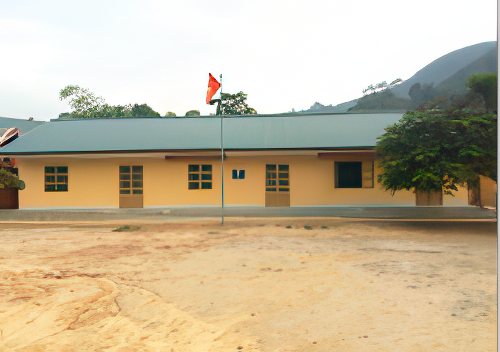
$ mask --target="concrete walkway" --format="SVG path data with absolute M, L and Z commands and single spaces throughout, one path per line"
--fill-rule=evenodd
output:
M 488 209 L 470 206 L 471 207 L 281 207 L 277 208 L 255 207 L 224 207 L 224 214 L 225 218 L 238 217 L 261 218 L 276 217 L 320 217 L 391 220 L 481 220 L 496 221 L 497 216 L 496 209 Z M 117 209 L 33 210 L 0 210 L 0 222 L 11 221 L 92 221 L 130 219 L 149 219 L 162 220 L 202 218 L 220 218 L 222 213 L 220 207 L 166 207 L 164 208 L 127 209 Z

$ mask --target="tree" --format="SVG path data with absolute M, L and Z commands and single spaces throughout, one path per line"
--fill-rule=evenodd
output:
M 370 94 L 374 92 L 375 92 L 375 87 L 371 84 L 366 88 L 362 90 L 364 91 L 362 91 L 364 95 L 367 94 L 369 93 L 367 92 L 371 92 Z
M 487 109 L 491 111 L 497 111 L 497 73 L 478 73 L 470 75 L 467 80 L 466 85 L 469 89 L 475 93 L 480 95 L 484 98 L 485 104 Z
M 422 102 L 430 101 L 431 100 L 437 96 L 438 94 L 434 88 L 434 83 L 429 83 L 431 84 L 423 84 L 421 88 L 421 96 L 420 98 Z
M 71 113 L 61 113 L 58 118 L 68 119 L 77 118 L 81 119 L 100 118 L 121 118 L 144 117 L 160 117 L 160 114 L 156 112 L 146 104 L 140 104 L 114 105 L 114 106 L 106 104 L 104 98 L 97 96 L 86 88 L 82 88 L 75 85 L 69 85 L 60 90 L 59 98 L 60 100 L 69 99 L 69 104 L 73 110 Z
M 395 86 L 403 82 L 402 78 L 398 78 L 394 80 L 389 84 L 388 85 L 386 81 L 383 81 L 375 85 L 370 84 L 369 86 L 362 91 L 364 95 L 369 94 L 371 94 L 384 91 L 384 90 L 393 88 Z
M 131 109 L 131 113 L 133 117 L 137 118 L 146 117 L 150 118 L 151 117 L 161 117 L 159 113 L 155 111 L 150 107 L 146 104 L 140 104 L 142 105 L 134 104 Z
M 64 119 L 64 120 L 68 119 L 72 119 L 73 117 L 72 113 L 67 112 L 63 112 L 64 113 L 60 113 L 58 116 L 59 119 Z
M 0 169 L 0 188 L 16 188 L 20 190 L 21 190 L 25 189 L 25 185 L 24 181 L 20 180 L 16 175 L 10 172 L 5 169 Z
M 396 79 L 389 84 L 389 88 L 391 88 L 403 82 L 404 81 L 400 78 L 398 78 Z
M 73 111 L 74 115 L 77 115 L 88 118 L 95 118 L 95 117 L 101 109 L 104 104 L 104 100 L 101 96 L 97 96 L 86 88 L 82 88 L 76 85 L 69 85 L 64 88 L 60 90 L 59 97 L 60 100 L 69 99 L 69 104 Z
M 443 95 L 439 95 L 432 99 L 423 103 L 416 108 L 415 111 L 440 110 L 444 111 L 449 109 L 456 110 L 468 109 L 477 110 L 482 110 L 486 111 L 484 101 L 482 97 L 472 92 L 463 96 L 459 96 L 455 95 L 449 96 Z
M 132 114 L 132 106 L 129 104 L 125 105 L 121 105 L 111 106 L 107 104 L 104 104 L 98 112 L 93 118 L 129 118 L 133 117 Z
M 457 109 L 452 106 L 445 110 L 435 109 L 423 111 L 408 111 L 399 122 L 386 128 L 385 134 L 380 137 L 376 147 L 379 163 L 383 170 L 379 177 L 379 181 L 385 189 L 394 192 L 402 189 L 429 192 L 439 191 L 443 190 L 445 194 L 451 194 L 457 190 L 457 186 L 475 182 L 480 174 L 496 180 L 497 176 L 496 165 L 497 155 L 496 144 L 497 115 L 481 109 Z
M 378 83 L 375 88 L 376 90 L 378 89 L 380 91 L 385 90 L 388 86 L 386 81 L 381 81 L 383 82 Z
M 420 85 L 420 83 L 414 83 L 410 88 L 408 94 L 412 102 L 413 108 L 418 106 L 435 98 L 438 94 L 434 88 L 433 83 Z
M 176 114 L 173 112 L 170 111 L 166 112 L 164 117 L 168 118 L 169 117 L 176 117 Z
M 241 91 L 235 94 L 222 93 L 221 98 L 220 113 L 223 115 L 236 115 L 257 114 L 256 110 L 248 106 L 247 102 L 246 104 L 247 95 Z
M 185 116 L 200 116 L 200 111 L 198 110 L 191 110 L 187 112 L 186 112 Z
M 409 95 L 411 100 L 415 102 L 416 102 L 420 100 L 421 92 L 421 84 L 417 82 L 410 87 L 408 94 Z

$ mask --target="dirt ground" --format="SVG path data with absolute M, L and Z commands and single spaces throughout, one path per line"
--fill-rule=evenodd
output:
M 0 351 L 337 351 L 497 351 L 497 222 L 442 222 L 360 221 L 362 220 L 296 219 L 229 219 L 223 227 L 217 220 L 209 219 L 185 222 L 123 221 L 101 221 L 90 223 L 0 223 Z M 117 227 L 128 224 L 142 227 L 136 231 L 114 232 Z

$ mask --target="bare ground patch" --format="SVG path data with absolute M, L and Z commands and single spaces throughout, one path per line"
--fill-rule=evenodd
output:
M 479 222 L 388 222 L 315 219 L 230 219 L 223 227 L 215 220 L 193 221 L 183 223 L 146 221 L 42 224 L 4 224 L 0 231 L 0 349 L 7 351 L 240 351 L 487 351 L 496 349 L 496 298 L 497 252 L 496 224 Z M 115 227 L 133 225 L 142 227 L 132 232 L 112 232 Z

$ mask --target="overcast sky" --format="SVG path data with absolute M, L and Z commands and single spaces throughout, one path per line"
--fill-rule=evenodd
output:
M 216 77 L 223 75 L 223 92 L 232 93 L 242 91 L 248 94 L 248 104 L 260 113 L 278 113 L 309 108 L 314 102 L 334 105 L 360 97 L 364 88 L 371 84 L 398 78 L 407 79 L 430 62 L 451 51 L 482 42 L 497 40 L 497 2 L 493 0 L 427 0 L 413 1 L 391 0 L 249 0 L 245 1 L 231 0 L 72 0 L 0 0 L 0 116 L 26 119 L 49 120 L 70 109 L 67 103 L 58 99 L 60 89 L 70 84 L 86 88 L 105 99 L 108 104 L 146 103 L 163 116 L 168 110 L 183 116 L 187 110 L 200 110 L 203 116 L 215 112 L 215 106 L 205 105 L 209 71 Z

